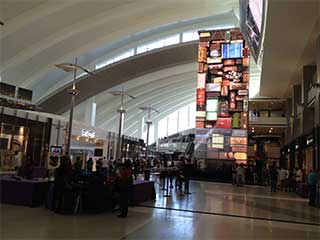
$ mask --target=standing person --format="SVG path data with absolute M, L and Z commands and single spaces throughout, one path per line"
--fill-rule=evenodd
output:
M 59 212 L 62 210 L 63 206 L 65 191 L 68 184 L 70 184 L 71 180 L 72 172 L 72 167 L 70 158 L 67 156 L 62 156 L 60 160 L 60 164 L 58 168 L 55 171 L 54 185 L 53 204 L 53 208 L 55 212 Z
M 103 174 L 103 175 L 107 176 L 108 174 L 108 159 L 107 161 L 106 157 L 103 157 L 102 161 L 101 162 L 102 166 L 101 164 L 101 171 Z
M 119 216 L 118 214 L 118 217 L 123 218 L 127 217 L 128 212 L 129 192 L 129 191 L 133 184 L 133 180 L 132 173 L 131 165 L 129 161 L 127 161 L 124 165 L 124 166 L 119 168 L 117 174 L 118 176 L 116 182 L 118 190 L 120 197 L 120 206 L 121 212 Z
M 275 166 L 272 166 L 271 170 L 270 168 L 270 174 L 271 188 L 271 192 L 276 192 L 277 188 L 278 176 L 278 172 Z
M 245 177 L 245 170 L 242 163 L 241 163 L 239 167 L 238 165 L 237 172 L 237 186 L 243 186 Z
M 88 172 L 92 172 L 93 164 L 93 159 L 90 157 L 87 162 L 87 169 L 86 169 Z
M 280 188 L 282 192 L 284 187 L 286 188 L 286 182 L 287 176 L 286 178 L 287 174 L 287 171 L 282 167 L 280 171 L 279 172 Z
M 310 170 L 307 176 L 307 180 L 309 192 L 309 201 L 308 205 L 311 206 L 316 206 L 316 186 L 318 182 L 318 175 L 316 170 Z
M 236 185 L 237 183 L 237 170 L 238 164 L 234 164 L 236 165 L 233 165 L 232 170 L 232 185 Z
M 266 165 L 263 170 L 263 183 L 266 187 L 267 186 L 270 184 L 270 180 L 269 175 L 270 175 L 269 170 L 270 170 Z

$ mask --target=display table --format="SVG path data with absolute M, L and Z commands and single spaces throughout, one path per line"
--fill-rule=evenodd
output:
M 42 205 L 46 196 L 48 188 L 48 181 L 44 180 L 30 180 L 24 179 L 18 180 L 13 178 L 7 177 L 0 178 L 1 192 L 1 203 L 2 203 L 27 206 L 34 207 Z
M 148 181 L 138 180 L 134 181 L 130 195 L 130 202 L 133 206 L 149 200 L 154 200 L 156 195 L 155 194 L 154 181 Z M 51 181 L 50 183 L 45 206 L 52 210 L 53 208 L 53 199 L 54 185 Z M 108 209 L 114 204 L 112 202 L 114 198 L 110 195 L 105 196 L 106 192 L 99 192 L 99 198 L 104 197 L 104 201 L 103 205 Z M 80 210 L 86 212 L 89 204 L 85 204 L 88 200 L 88 194 L 81 194 L 82 209 Z M 69 190 L 68 195 L 68 202 L 75 203 L 76 199 L 75 200 L 76 195 L 74 191 L 70 192 Z M 75 205 L 71 204 L 65 212 L 74 212 Z
M 149 181 L 135 180 L 133 186 L 131 199 L 131 203 L 134 205 L 150 200 L 155 200 L 156 197 L 154 183 L 153 181 Z

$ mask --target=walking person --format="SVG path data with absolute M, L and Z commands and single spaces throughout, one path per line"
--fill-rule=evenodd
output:
M 120 198 L 120 199 L 119 203 L 121 212 L 119 216 L 117 217 L 123 218 L 127 217 L 128 211 L 129 197 L 129 193 L 131 188 L 133 184 L 133 179 L 131 165 L 130 161 L 128 161 L 123 165 L 125 166 L 120 167 L 117 172 L 117 178 L 116 182 L 118 191 Z
M 286 185 L 287 176 L 287 172 L 285 168 L 284 170 L 283 166 L 279 172 L 280 188 L 280 189 L 282 192 L 284 187 L 286 191 L 287 188 Z
M 318 181 L 318 175 L 316 170 L 310 170 L 307 176 L 307 180 L 309 192 L 309 201 L 308 205 L 311 206 L 316 206 L 316 188 Z
M 234 164 L 236 165 L 233 165 L 232 170 L 232 185 L 236 185 L 237 183 L 237 170 L 238 164 Z

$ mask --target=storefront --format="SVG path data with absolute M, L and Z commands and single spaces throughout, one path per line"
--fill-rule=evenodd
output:
M 314 135 L 315 131 L 311 131 L 313 132 L 309 134 L 304 137 L 304 148 L 305 146 L 304 154 L 305 158 L 304 156 L 305 162 L 304 160 L 303 168 L 306 169 L 306 172 L 309 172 L 309 170 L 315 167 L 316 167 L 316 159 L 315 150 L 316 152 L 315 145 L 315 137 Z
M 297 168 L 303 169 L 303 166 L 305 162 L 304 160 L 304 156 L 303 152 L 304 150 L 304 146 L 303 137 L 298 137 L 294 142 L 294 165 L 290 169 L 299 167 Z
M 47 117 L 41 116 L 34 112 L 3 107 L 0 107 L 0 152 L 1 170 L 11 170 L 22 165 L 27 159 L 31 160 L 35 166 L 44 166 L 48 155 L 51 130 L 52 119 Z
M 145 146 L 144 141 L 140 139 L 135 138 L 126 136 L 123 136 L 122 143 L 122 159 L 130 159 L 135 160 L 140 158 L 140 153 L 142 153 Z

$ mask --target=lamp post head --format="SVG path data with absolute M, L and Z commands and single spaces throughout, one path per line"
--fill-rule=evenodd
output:
M 76 64 L 70 63 L 61 63 L 59 64 L 55 64 L 56 67 L 61 69 L 66 72 L 73 72 L 75 70 L 81 70 L 87 73 L 92 76 L 94 76 L 94 74 L 90 71 Z
M 123 90 L 119 91 L 121 90 L 116 90 L 114 91 L 113 91 L 108 92 L 114 96 L 127 96 L 133 99 L 134 99 L 136 98 Z
M 149 106 L 143 106 L 138 108 L 144 111 L 148 110 L 149 112 L 149 110 L 152 111 L 156 112 L 156 113 L 160 114 L 160 112 L 154 108 L 153 108 Z

